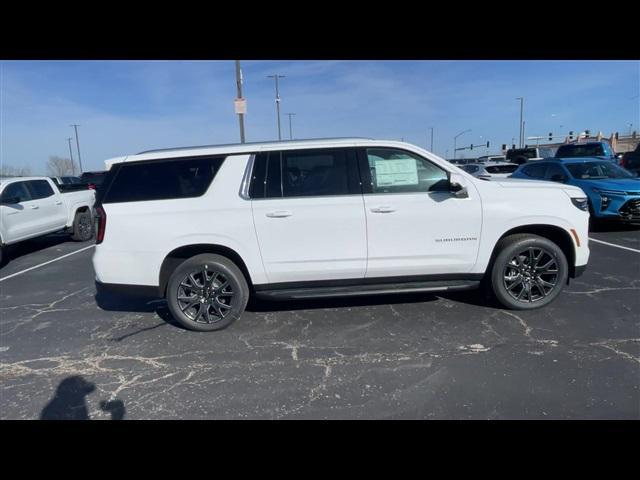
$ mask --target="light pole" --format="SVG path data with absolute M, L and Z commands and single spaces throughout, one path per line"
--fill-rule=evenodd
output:
M 69 125 L 74 127 L 76 140 L 77 146 L 77 150 L 78 154 L 79 162 L 80 173 L 84 172 L 83 171 L 80 151 L 78 134 L 77 127 L 81 125 L 75 124 L 71 124 L 73 125 Z
M 431 144 L 430 144 L 431 146 L 430 151 L 433 152 L 433 135 L 434 129 L 433 127 L 429 127 L 431 131 Z
M 268 75 L 267 78 L 275 78 L 276 104 L 277 118 L 278 136 L 279 141 L 282 139 L 281 135 L 280 112 L 280 107 L 279 84 L 279 78 L 285 78 L 285 76 L 276 74 L 274 75 Z
M 75 169 L 72 151 L 71 144 L 72 137 L 67 137 L 69 149 L 71 161 L 72 171 L 73 176 L 75 176 Z
M 516 100 L 520 100 L 520 117 L 519 130 L 520 134 L 519 141 L 519 148 L 523 148 L 523 138 L 524 134 L 523 129 L 523 114 L 524 98 L 522 97 L 517 97 Z
M 286 114 L 289 118 L 289 124 L 290 140 L 294 139 L 293 138 L 292 133 L 292 116 L 294 116 L 297 114 L 295 113 L 286 113 Z
M 237 93 L 237 101 L 242 104 L 237 109 L 237 113 L 239 118 L 240 136 L 241 143 L 245 143 L 244 118 L 244 99 L 242 95 L 242 75 L 240 65 L 240 61 L 236 59 L 235 64 L 236 79 Z
M 456 159 L 456 152 L 457 138 L 465 133 L 471 132 L 473 130 L 469 129 L 459 133 L 458 135 L 454 136 L 454 159 Z

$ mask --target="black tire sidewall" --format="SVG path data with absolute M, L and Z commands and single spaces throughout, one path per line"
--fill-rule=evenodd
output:
M 245 277 L 237 266 L 229 259 L 220 255 L 210 254 L 201 254 L 186 260 L 177 267 L 169 278 L 165 295 L 168 307 L 174 319 L 187 329 L 197 331 L 214 331 L 226 328 L 242 315 L 249 299 L 249 289 Z M 235 304 L 233 308 L 223 319 L 212 324 L 205 324 L 197 323 L 187 317 L 181 310 L 178 304 L 177 295 L 178 287 L 184 276 L 195 269 L 204 268 L 204 265 L 208 265 L 209 269 L 221 271 L 231 283 L 233 290 L 238 294 L 234 300 Z
M 78 241 L 87 241 L 94 237 L 94 230 L 93 219 L 91 213 L 86 211 L 77 213 L 74 219 L 72 236 L 73 240 Z M 91 231 L 90 235 L 86 238 L 82 238 L 82 237 L 79 231 L 79 223 L 81 218 L 88 217 L 89 223 L 91 227 Z
M 528 235 L 523 238 L 507 238 L 502 241 L 501 249 L 496 257 L 492 267 L 491 284 L 493 292 L 497 300 L 504 306 L 510 309 L 521 310 L 530 310 L 543 307 L 553 302 L 562 291 L 567 281 L 569 270 L 568 263 L 565 256 L 560 247 L 553 242 L 545 238 L 534 235 Z M 552 254 L 558 265 L 558 280 L 555 288 L 546 298 L 530 303 L 520 302 L 512 298 L 507 291 L 503 283 L 503 269 L 507 262 L 519 251 L 529 248 L 530 247 L 541 247 Z

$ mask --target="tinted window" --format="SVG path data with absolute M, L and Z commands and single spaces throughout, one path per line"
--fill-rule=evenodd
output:
M 429 161 L 423 158 L 405 151 L 390 149 L 367 149 L 367 156 L 371 177 L 372 193 L 395 193 L 435 191 L 448 189 L 448 177 L 447 172 Z
M 515 165 L 497 165 L 489 166 L 485 167 L 485 168 L 488 173 L 495 174 L 503 174 L 512 173 L 520 166 L 513 164 Z
M 91 183 L 97 185 L 101 185 L 104 181 L 106 177 L 107 172 L 84 172 L 80 178 L 82 183 Z
M 537 150 L 534 148 L 529 148 L 527 149 L 519 149 L 509 150 L 507 153 L 506 158 L 510 160 L 520 157 L 524 157 L 528 159 L 533 158 L 537 158 Z
M 545 175 L 546 167 L 547 169 L 547 164 L 534 163 L 526 166 L 523 169 L 523 174 L 532 178 L 543 179 Z
M 203 195 L 209 186 L 223 161 L 222 157 L 198 157 L 137 163 L 124 163 L 120 164 L 113 180 L 105 195 L 102 203 L 112 203 L 199 197 Z
M 54 195 L 54 191 L 46 180 L 35 180 L 27 182 L 32 195 L 32 199 L 37 199 L 46 198 L 50 196 Z
M 251 198 L 269 198 L 342 195 L 361 193 L 356 153 L 355 149 L 319 149 L 317 150 L 302 150 L 275 152 L 257 155 L 254 162 L 254 170 L 250 190 Z
M 565 178 L 568 176 L 567 175 L 562 166 L 555 164 L 550 164 L 547 169 L 545 175 L 545 179 L 551 180 L 553 176 L 560 176 Z
M 601 144 L 584 144 L 582 145 L 567 145 L 559 147 L 556 156 L 560 158 L 584 157 L 595 156 L 601 156 L 605 155 L 604 149 Z
M 2 200 L 3 202 L 7 199 L 14 197 L 18 197 L 19 199 L 18 203 L 26 201 L 31 200 L 31 195 L 28 190 L 26 186 L 26 182 L 16 182 L 8 185 L 4 190 L 2 194 Z
M 464 170 L 469 173 L 474 173 L 478 171 L 479 167 L 474 165 L 466 165 L 462 167 L 460 167 Z

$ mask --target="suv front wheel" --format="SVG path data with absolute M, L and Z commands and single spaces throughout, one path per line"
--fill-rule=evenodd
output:
M 539 308 L 549 304 L 559 295 L 567 281 L 568 275 L 568 265 L 565 255 L 558 245 L 546 238 L 531 234 L 514 234 L 500 241 L 498 254 L 493 262 L 491 274 L 491 284 L 494 293 L 499 302 L 507 308 L 519 310 L 527 310 Z
M 249 296 L 249 290 L 246 279 L 238 267 L 229 259 L 220 255 L 212 254 L 200 254 L 186 260 L 175 269 L 170 278 L 167 286 L 166 297 L 169 309 L 173 317 L 183 326 L 188 329 L 198 331 L 211 331 L 224 329 L 240 317 L 246 307 Z

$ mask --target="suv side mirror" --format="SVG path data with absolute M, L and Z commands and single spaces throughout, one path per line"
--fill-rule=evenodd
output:
M 550 181 L 563 183 L 566 181 L 566 177 L 564 175 L 560 174 L 555 174 L 550 177 Z
M 456 198 L 468 198 L 468 193 L 465 179 L 460 175 L 454 173 L 450 173 L 449 180 L 449 190 L 453 193 Z
M 17 196 L 12 196 L 14 197 L 4 197 L 0 200 L 0 204 L 7 205 L 11 205 L 20 203 L 21 199 Z

